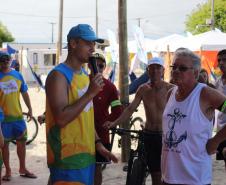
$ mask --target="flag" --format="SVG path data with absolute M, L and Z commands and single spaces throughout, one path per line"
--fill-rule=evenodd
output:
M 109 47 L 111 55 L 112 62 L 111 60 L 112 68 L 112 70 L 111 71 L 108 79 L 113 83 L 114 83 L 116 72 L 117 65 L 119 62 L 119 50 L 116 38 L 115 33 L 109 29 L 108 28 L 107 32 L 109 40 L 110 45 Z
M 148 59 L 147 58 L 147 53 L 145 47 L 145 41 L 142 29 L 140 27 L 136 26 L 133 27 L 133 32 L 137 46 L 137 56 L 140 61 L 146 64 L 147 64 Z

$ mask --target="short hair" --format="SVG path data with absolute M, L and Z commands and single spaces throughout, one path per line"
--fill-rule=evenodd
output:
M 68 53 L 69 52 L 71 52 L 72 48 L 71 49 L 70 41 L 73 40 L 78 43 L 80 38 L 73 38 L 69 40 L 67 44 Z
M 224 50 L 219 51 L 217 55 L 217 57 L 221 56 L 226 54 L 226 49 L 222 49 Z
M 200 71 L 200 73 L 203 73 L 204 72 L 208 74 L 208 71 L 206 69 L 202 68 Z
M 174 57 L 179 56 L 189 57 L 192 61 L 193 65 L 194 68 L 200 71 L 201 67 L 201 60 L 199 56 L 190 50 L 186 48 L 178 48 L 175 52 Z

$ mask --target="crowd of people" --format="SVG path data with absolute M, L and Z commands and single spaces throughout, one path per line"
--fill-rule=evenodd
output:
M 79 24 L 71 28 L 67 36 L 68 48 L 67 59 L 55 67 L 48 75 L 45 86 L 46 96 L 46 107 L 45 114 L 38 118 L 41 123 L 45 119 L 46 127 L 47 149 L 47 161 L 50 174 L 48 185 L 65 185 L 69 184 L 102 185 L 102 165 L 118 161 L 117 157 L 111 152 L 111 146 L 109 138 L 109 129 L 118 125 L 128 120 L 141 102 L 143 102 L 146 120 L 143 130 L 145 134 L 144 144 L 147 155 L 146 161 L 152 180 L 152 185 L 174 185 L 178 184 L 195 185 L 207 185 L 212 183 L 212 164 L 211 154 L 217 153 L 217 160 L 224 160 L 226 169 L 226 63 L 226 50 L 219 51 L 217 56 L 218 64 L 222 74 L 214 85 L 209 82 L 208 72 L 201 68 L 201 61 L 198 55 L 186 48 L 180 48 L 175 51 L 171 67 L 171 83 L 164 81 L 164 62 L 162 58 L 154 57 L 148 61 L 147 68 L 148 81 L 139 87 L 132 102 L 124 110 L 119 99 L 118 91 L 113 83 L 104 78 L 102 74 L 106 66 L 105 56 L 95 51 L 95 42 L 103 43 L 103 39 L 97 37 L 91 26 L 84 24 Z M 22 177 L 31 178 L 38 178 L 35 174 L 29 171 L 26 166 L 26 126 L 22 113 L 20 102 L 20 93 L 28 109 L 28 116 L 32 117 L 32 109 L 28 92 L 28 87 L 20 72 L 11 68 L 11 58 L 9 53 L 0 51 L 0 146 L 2 154 L 0 160 L 0 167 L 4 162 L 5 172 L 1 180 L 10 181 L 12 175 L 9 156 L 9 141 L 16 140 L 19 163 L 19 173 Z M 219 111 L 216 120 L 218 127 L 217 135 L 212 136 L 215 110 Z M 89 62 L 91 56 L 96 60 L 97 73 Z M 84 68 L 84 64 L 88 64 L 90 75 Z

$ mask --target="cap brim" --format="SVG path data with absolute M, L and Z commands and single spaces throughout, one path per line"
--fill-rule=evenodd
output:
M 104 43 L 104 39 L 99 38 L 95 37 L 88 37 L 86 36 L 84 37 L 85 36 L 81 37 L 83 39 L 87 41 L 94 41 L 100 43 Z
M 154 62 L 149 64 L 148 65 L 148 66 L 156 64 L 162 66 L 163 67 L 165 66 L 161 64 L 156 62 Z

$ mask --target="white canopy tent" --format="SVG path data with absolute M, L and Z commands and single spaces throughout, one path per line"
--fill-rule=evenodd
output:
M 225 33 L 218 31 L 209 31 L 204 33 L 188 37 L 183 38 L 180 40 L 178 40 L 169 45 L 170 49 L 170 51 L 174 51 L 180 47 L 183 47 L 188 48 L 193 51 L 198 51 L 202 50 L 215 51 L 217 50 L 226 49 L 226 33 Z

